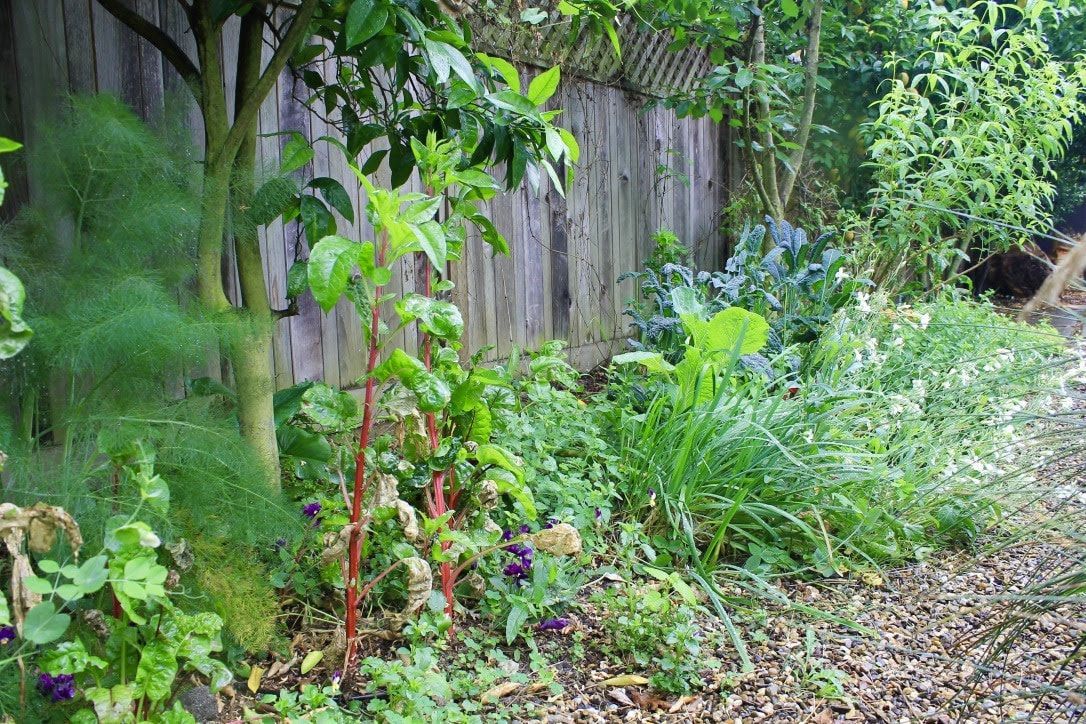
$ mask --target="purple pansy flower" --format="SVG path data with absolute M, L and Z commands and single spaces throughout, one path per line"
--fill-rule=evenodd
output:
M 321 504 L 318 502 L 314 502 L 306 504 L 302 508 L 302 514 L 310 519 L 314 519 L 321 510 Z
M 595 511 L 595 518 L 597 521 L 601 520 L 602 516 L 602 512 L 601 508 L 597 507 L 596 507 L 594 513 Z
M 60 674 L 53 676 L 43 672 L 38 678 L 37 687 L 40 693 L 44 696 L 49 696 L 54 703 L 73 699 L 75 695 L 75 687 L 74 676 L 70 674 Z
M 4 626 L 0 628 L 0 645 L 6 645 L 17 638 L 17 634 L 16 629 L 12 626 Z
M 504 542 L 510 541 L 513 537 L 513 532 L 508 529 L 504 529 L 502 533 L 501 540 Z
M 548 631 L 561 630 L 569 626 L 569 620 L 565 618 L 549 618 L 540 622 L 537 627 L 539 631 Z
M 519 534 L 524 535 L 530 533 L 531 529 L 528 524 L 522 524 L 519 528 Z

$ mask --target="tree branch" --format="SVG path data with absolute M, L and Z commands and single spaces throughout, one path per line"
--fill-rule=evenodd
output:
M 303 0 L 289 28 L 265 69 L 244 100 L 236 109 L 234 122 L 220 152 L 225 158 L 232 158 L 240 146 L 246 134 L 251 132 L 261 104 L 274 85 L 279 75 L 297 46 L 308 31 L 308 25 L 318 6 L 318 0 Z
M 796 142 L 797 147 L 789 159 L 789 167 L 784 169 L 780 195 L 782 208 L 786 208 L 795 185 L 809 140 L 815 106 L 819 68 L 819 59 L 821 28 L 824 0 L 815 0 L 808 23 L 808 42 L 805 54 L 805 70 L 804 107 L 800 118 Z
M 136 12 L 125 5 L 122 0 L 97 0 L 98 4 L 123 24 L 156 47 L 179 74 L 191 87 L 198 88 L 200 83 L 200 71 L 179 45 L 164 31 Z

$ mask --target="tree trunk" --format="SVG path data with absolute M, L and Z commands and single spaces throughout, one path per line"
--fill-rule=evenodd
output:
M 231 224 L 241 292 L 239 315 L 245 318 L 245 333 L 231 351 L 238 396 L 238 415 L 242 435 L 259 459 L 269 488 L 277 491 L 281 484 L 278 449 L 274 419 L 273 396 L 275 391 L 271 346 L 277 318 L 270 304 L 259 244 L 258 227 L 249 212 L 255 192 L 256 142 L 256 123 L 254 118 L 245 129 L 233 163 L 232 187 L 233 201 Z M 239 36 L 239 46 L 236 76 L 235 117 L 240 116 L 241 109 L 259 81 L 263 25 L 257 13 L 249 13 L 242 21 Z

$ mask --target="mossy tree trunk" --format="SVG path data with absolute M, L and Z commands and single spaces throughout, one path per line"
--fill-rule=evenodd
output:
M 269 488 L 279 488 L 279 465 L 272 406 L 274 379 L 271 364 L 271 345 L 275 322 L 283 314 L 271 308 L 265 281 L 257 227 L 248 213 L 254 193 L 256 134 L 259 109 L 296 48 L 307 36 L 308 26 L 318 6 L 318 0 L 305 0 L 280 7 L 278 3 L 251 4 L 242 15 L 237 59 L 223 58 L 221 38 L 225 21 L 213 0 L 195 0 L 184 7 L 198 52 L 195 62 L 162 30 L 120 0 L 96 0 L 111 14 L 157 48 L 194 91 L 205 125 L 205 172 L 197 255 L 197 283 L 199 300 L 209 314 L 226 316 L 241 329 L 225 350 L 232 362 L 237 388 L 240 431 L 261 462 Z M 229 238 L 234 245 L 241 288 L 241 303 L 235 307 L 227 298 L 222 277 L 223 249 Z M 266 65 L 261 65 L 265 26 L 274 26 L 277 13 L 289 13 L 282 27 L 272 57 Z M 224 69 L 231 65 L 235 73 L 235 98 L 227 99 Z M 232 123 L 227 108 L 232 101 L 234 113 Z

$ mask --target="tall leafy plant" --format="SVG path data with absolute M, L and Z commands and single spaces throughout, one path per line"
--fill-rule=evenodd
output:
M 458 308 L 434 296 L 451 288 L 451 281 L 439 280 L 448 262 L 461 256 L 465 224 L 473 223 L 498 253 L 507 250 L 505 243 L 488 236 L 489 222 L 476 210 L 476 203 L 492 196 L 498 187 L 493 178 L 470 162 L 462 146 L 451 140 L 439 143 L 432 133 L 425 144 L 413 139 L 411 148 L 430 193 L 404 193 L 375 187 L 359 169 L 353 168 L 367 195 L 367 213 L 377 239 L 358 242 L 332 235 L 318 241 L 308 263 L 308 284 L 321 307 L 329 311 L 342 296 L 350 299 L 366 322 L 367 372 L 351 502 L 346 585 L 346 635 L 352 650 L 357 634 L 360 559 L 365 531 L 373 512 L 362 510 L 375 477 L 382 479 L 396 471 L 382 468 L 373 436 L 380 388 L 393 379 L 410 398 L 405 417 L 417 417 L 425 432 L 423 443 L 404 441 L 400 450 L 390 450 L 387 440 L 380 447 L 404 459 L 408 469 L 424 473 L 428 484 L 422 496 L 431 524 L 427 527 L 439 540 L 433 551 L 441 570 L 441 584 L 449 616 L 454 612 L 453 587 L 458 573 L 448 552 L 454 536 L 451 531 L 465 522 L 471 510 L 472 485 L 486 485 L 493 495 L 510 494 L 533 516 L 534 508 L 516 457 L 491 442 L 491 410 L 482 396 L 488 387 L 506 384 L 501 376 L 483 370 L 462 368 L 456 358 L 464 325 Z M 397 262 L 418 253 L 426 258 L 423 294 L 410 293 L 398 299 L 382 292 Z M 423 338 L 420 358 L 398 349 L 386 350 L 391 335 L 381 321 L 381 308 L 392 301 L 401 326 L 415 324 Z M 442 221 L 436 217 L 444 201 L 449 212 Z
M 982 256 L 1004 250 L 1033 231 L 1046 229 L 1054 189 L 1053 162 L 1064 153 L 1075 121 L 1083 117 L 1086 86 L 1086 62 L 1060 62 L 1050 53 L 1043 30 L 1057 3 L 1031 0 L 1021 9 L 1020 4 L 988 1 L 952 10 L 937 5 L 925 11 L 929 34 L 920 52 L 911 57 L 893 56 L 888 62 L 897 74 L 878 103 L 878 117 L 865 126 L 874 185 L 871 190 L 870 233 L 860 268 L 873 268 L 875 282 L 904 284 L 916 279 L 929 285 L 957 277 L 973 250 Z

